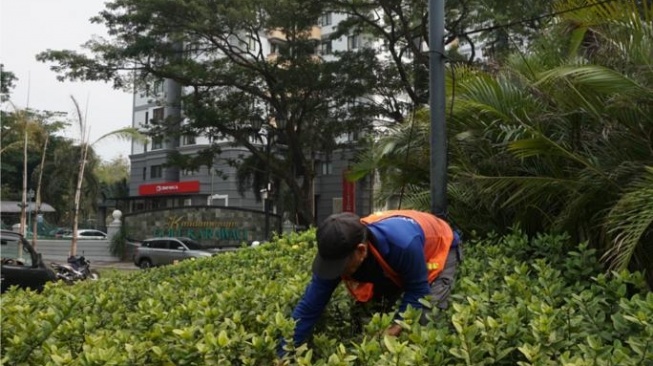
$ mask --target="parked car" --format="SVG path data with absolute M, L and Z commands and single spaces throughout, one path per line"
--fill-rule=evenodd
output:
M 133 257 L 134 264 L 144 269 L 151 267 L 170 264 L 183 260 L 192 258 L 211 257 L 217 250 L 204 248 L 202 245 L 192 239 L 183 237 L 161 237 L 147 239 L 141 242 L 141 245 L 137 247 Z
M 78 232 L 78 239 L 105 239 L 107 238 L 107 234 L 101 231 L 92 229 L 79 229 Z M 70 232 L 63 235 L 63 238 L 72 238 L 74 233 Z
M 57 238 L 61 238 L 65 235 L 71 235 L 72 231 L 71 229 L 67 228 L 61 228 L 61 227 L 50 231 L 49 234 L 49 235 L 54 237 Z
M 56 280 L 56 275 L 52 270 L 44 265 L 41 254 L 36 252 L 29 242 L 21 235 L 12 231 L 2 230 L 0 233 L 0 251 L 1 261 L 0 265 L 1 281 L 1 287 L 0 291 L 4 293 L 8 288 L 14 285 L 23 288 L 30 288 L 34 290 L 39 291 L 43 289 L 44 285 L 48 282 Z

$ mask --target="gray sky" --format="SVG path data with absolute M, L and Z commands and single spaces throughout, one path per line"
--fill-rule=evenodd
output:
M 95 142 L 101 136 L 116 129 L 131 126 L 132 116 L 132 94 L 115 90 L 109 84 L 94 82 L 58 82 L 55 73 L 49 70 L 49 65 L 36 61 L 35 54 L 48 49 L 61 49 L 80 50 L 80 46 L 95 35 L 104 37 L 106 33 L 104 26 L 90 23 L 89 18 L 99 13 L 104 7 L 105 0 L 0 0 L 0 63 L 4 64 L 5 70 L 13 72 L 19 80 L 12 92 L 12 102 L 20 107 L 25 107 L 29 99 L 29 107 L 35 109 L 67 112 L 73 116 L 74 106 L 69 96 L 74 95 L 82 109 L 87 109 L 87 121 L 91 126 L 91 142 Z M 93 147 L 103 160 L 110 160 L 119 156 L 129 157 L 131 143 L 112 137 L 96 143 Z M 79 139 L 78 127 L 74 126 L 65 132 L 66 137 Z

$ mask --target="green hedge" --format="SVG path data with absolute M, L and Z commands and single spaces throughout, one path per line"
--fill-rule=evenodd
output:
M 405 314 L 404 331 L 398 339 L 378 335 L 391 322 L 392 314 L 375 314 L 362 333 L 353 331 L 349 308 L 351 302 L 340 285 L 310 343 L 295 349 L 289 346 L 286 360 L 289 364 L 312 365 L 483 365 L 653 365 L 653 295 L 646 290 L 642 276 L 637 273 L 616 273 L 610 276 L 602 275 L 594 252 L 582 245 L 570 248 L 566 237 L 547 235 L 529 239 L 518 232 L 505 237 L 490 237 L 466 244 L 466 257 L 461 269 L 450 309 L 441 314 L 429 314 L 432 321 L 427 327 L 417 324 L 418 312 L 411 309 Z M 268 365 L 275 361 L 279 336 L 290 339 L 293 329 L 291 310 L 298 301 L 310 276 L 310 263 L 314 254 L 314 231 L 309 232 L 278 239 L 271 243 L 209 258 L 67 286 L 63 284 L 48 285 L 41 294 L 13 289 L 2 296 L 1 331 L 2 365 Z

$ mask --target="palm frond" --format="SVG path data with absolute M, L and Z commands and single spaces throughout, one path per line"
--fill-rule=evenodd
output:
M 610 211 L 606 218 L 606 224 L 609 233 L 612 237 L 612 247 L 604 254 L 604 259 L 609 262 L 611 268 L 617 270 L 625 269 L 630 263 L 634 252 L 639 245 L 646 246 L 648 250 L 653 250 L 651 241 L 646 242 L 642 240 L 653 232 L 653 167 L 649 166 L 645 168 L 641 178 L 637 179 L 626 191 Z
M 636 95 L 643 92 L 651 92 L 645 85 L 641 85 L 638 81 L 630 78 L 619 71 L 598 65 L 585 65 L 583 66 L 562 66 L 548 71 L 541 74 L 539 80 L 535 85 L 555 82 L 562 79 L 570 80 L 572 84 L 588 88 L 598 93 L 609 94 L 619 94 Z
M 130 140 L 134 140 L 139 142 L 144 143 L 148 141 L 148 137 L 140 132 L 137 128 L 126 127 L 120 129 L 109 132 L 103 135 L 96 140 L 93 144 L 94 144 L 103 140 L 110 137 L 115 137 L 121 140 L 129 141 Z
M 502 207 L 513 207 L 524 204 L 535 205 L 552 201 L 565 199 L 563 192 L 576 192 L 582 185 L 574 179 L 570 179 L 542 176 L 492 176 L 472 175 L 471 178 L 481 185 L 483 194 L 491 196 L 499 196 L 503 197 Z

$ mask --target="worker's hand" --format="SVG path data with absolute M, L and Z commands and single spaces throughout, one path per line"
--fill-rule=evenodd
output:
M 394 337 L 399 336 L 402 330 L 401 326 L 398 324 L 393 324 L 386 329 L 385 334 L 385 335 L 394 336 Z

